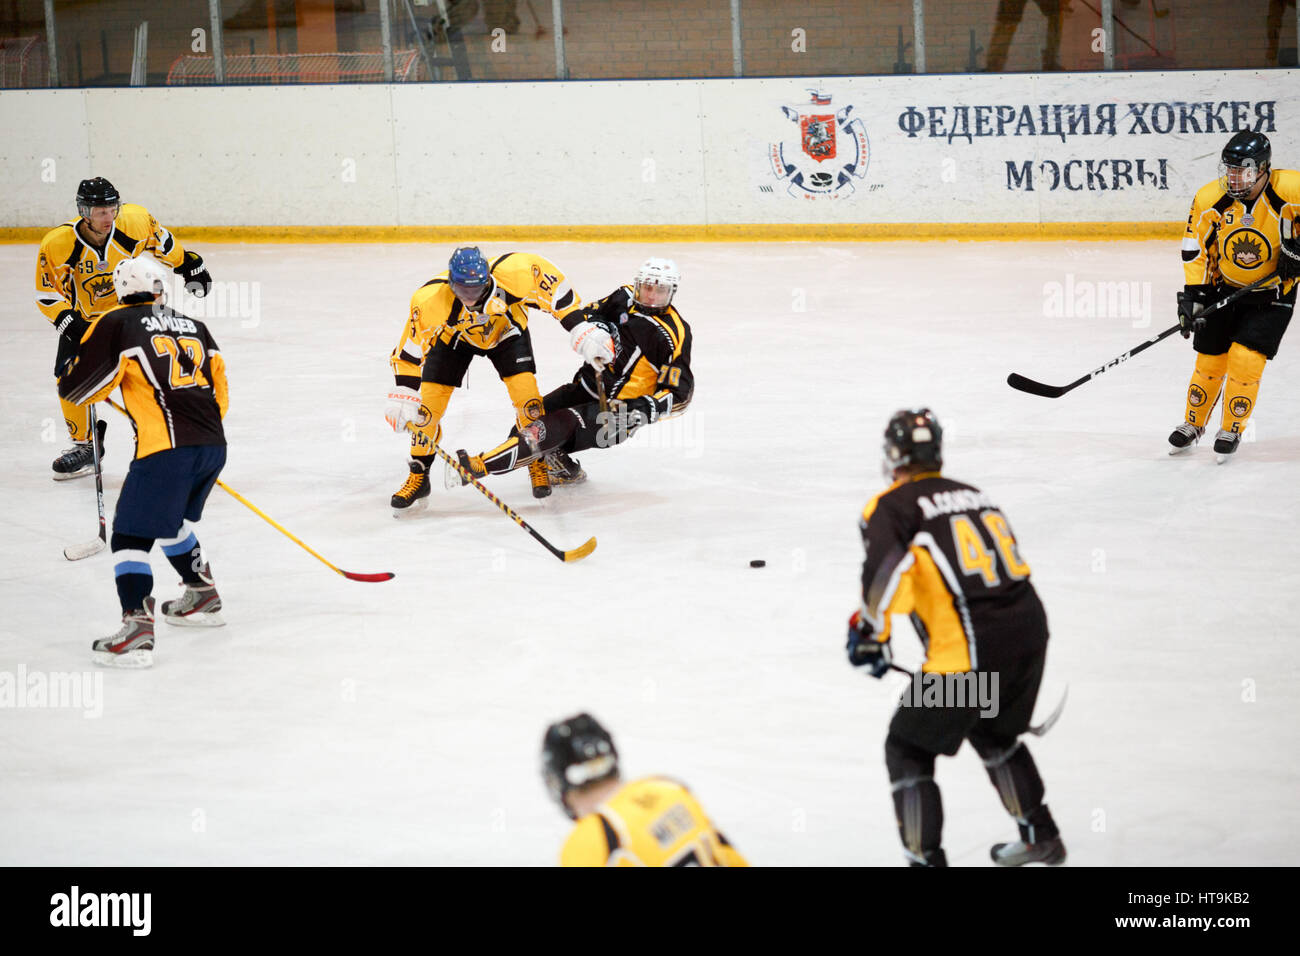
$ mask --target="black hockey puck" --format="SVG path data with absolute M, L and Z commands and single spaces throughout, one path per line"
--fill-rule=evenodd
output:
M 750 561 L 750 568 L 761 568 L 765 566 L 766 562 L 762 559 L 754 559 Z

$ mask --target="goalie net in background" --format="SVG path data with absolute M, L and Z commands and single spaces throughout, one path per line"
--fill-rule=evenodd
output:
M 226 55 L 224 59 L 226 85 L 269 84 L 385 82 L 383 53 L 377 52 L 339 52 L 335 53 Z M 180 57 L 172 64 L 167 77 L 167 85 L 212 85 L 216 83 L 214 57 L 186 55 Z M 394 82 L 411 82 L 418 79 L 419 67 L 417 50 L 393 51 Z
M 48 55 L 44 35 L 34 35 L 14 38 L 0 38 L 0 89 L 33 88 L 45 87 L 49 84 L 48 67 Z

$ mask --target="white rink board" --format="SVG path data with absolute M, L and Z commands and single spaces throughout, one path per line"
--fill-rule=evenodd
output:
M 75 182 L 88 171 L 113 179 L 127 198 L 142 201 L 166 223 L 179 226 L 451 225 L 723 225 L 727 224 L 1176 222 L 1183 218 L 1194 189 L 1215 177 L 1218 151 L 1236 128 L 1260 129 L 1272 138 L 1277 166 L 1295 165 L 1300 152 L 1300 102 L 1285 95 L 1300 73 L 1278 70 L 985 76 L 856 77 L 725 80 L 138 89 L 0 92 L 0 228 L 45 226 L 68 218 Z M 814 106 L 810 89 L 830 102 Z

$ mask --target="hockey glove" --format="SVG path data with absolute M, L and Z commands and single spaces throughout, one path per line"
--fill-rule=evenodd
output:
M 603 323 L 584 321 L 575 326 L 571 332 L 571 346 L 586 362 L 599 369 L 612 362 L 616 353 L 615 341 L 607 326 Z
M 1216 287 L 1212 285 L 1186 285 L 1184 291 L 1177 294 L 1178 318 L 1182 337 L 1186 339 L 1205 328 L 1206 320 L 1203 314 L 1216 299 Z
M 1278 278 L 1284 281 L 1300 278 L 1300 226 L 1296 220 L 1283 218 L 1281 225 L 1281 240 L 1279 257 L 1276 271 Z
M 395 432 L 402 432 L 406 430 L 406 425 L 418 419 L 421 405 L 421 397 L 419 392 L 406 386 L 397 386 L 388 393 L 385 411 L 385 418 Z
M 612 399 L 609 403 L 610 412 L 618 419 L 620 423 L 624 423 L 629 434 L 636 429 L 646 424 L 652 423 L 658 418 L 658 408 L 654 400 L 649 395 L 627 400 Z
M 174 273 L 184 278 L 186 291 L 191 295 L 198 297 L 206 296 L 210 290 L 212 282 L 210 275 L 204 264 L 203 258 L 196 253 L 186 250 L 181 264 L 173 269 Z
M 873 629 L 869 622 L 864 619 L 860 610 L 854 612 L 849 621 L 848 638 L 846 649 L 849 661 L 854 667 L 867 667 L 871 676 L 879 679 L 889 671 L 892 661 L 892 652 L 888 641 L 879 641 L 875 638 Z
M 77 355 L 81 340 L 90 324 L 70 309 L 61 311 L 55 323 L 56 330 L 60 333 L 57 349 L 54 371 L 55 377 L 61 377 L 69 370 Z

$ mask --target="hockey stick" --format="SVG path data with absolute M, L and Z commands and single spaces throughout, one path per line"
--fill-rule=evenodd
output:
M 1053 386 L 1042 383 L 1013 372 L 1007 377 L 1007 384 L 1016 389 L 1042 397 L 1057 398 L 1124 362 L 1180 330 L 1181 326 L 1176 324 L 1117 357 L 1065 386 Z M 1202 319 L 1227 307 L 1248 293 L 1255 290 L 1275 277 L 1275 273 L 1261 278 L 1238 290 L 1201 313 Z
M 1035 726 L 1031 725 L 1026 728 L 1027 732 L 1042 737 L 1052 728 L 1062 715 L 1068 696 L 1068 684 L 1062 697 L 1054 709 L 1040 724 Z M 910 678 L 917 676 L 913 671 L 891 662 L 889 666 L 890 669 L 906 675 Z
M 241 495 L 219 478 L 216 484 L 310 554 L 339 574 L 350 580 L 366 582 L 380 582 L 390 580 L 396 576 L 393 572 L 363 573 L 346 571 L 334 565 Z M 108 403 L 126 416 L 127 411 L 109 398 Z
M 310 554 L 339 574 L 350 580 L 365 582 L 381 582 L 393 579 L 396 575 L 392 572 L 366 573 L 346 571 L 334 565 L 241 495 L 218 478 L 216 484 Z
M 551 553 L 562 561 L 569 563 L 579 561 L 591 554 L 597 546 L 596 538 L 592 537 L 579 547 L 571 550 L 561 550 L 555 547 L 534 529 L 523 519 L 482 484 L 456 460 L 438 445 L 433 444 L 434 451 L 444 462 L 458 473 L 464 482 L 472 485 Z M 408 423 L 406 428 L 413 433 L 418 433 L 413 424 Z
M 66 559 L 72 561 L 80 560 L 101 552 L 106 546 L 106 526 L 103 493 L 102 466 L 100 451 L 107 423 L 99 422 L 93 403 L 89 408 L 89 425 L 94 465 L 99 527 L 98 538 L 85 544 L 66 547 L 63 552 Z
M 603 379 L 604 363 L 594 367 L 599 406 L 601 412 L 609 412 L 609 407 Z

